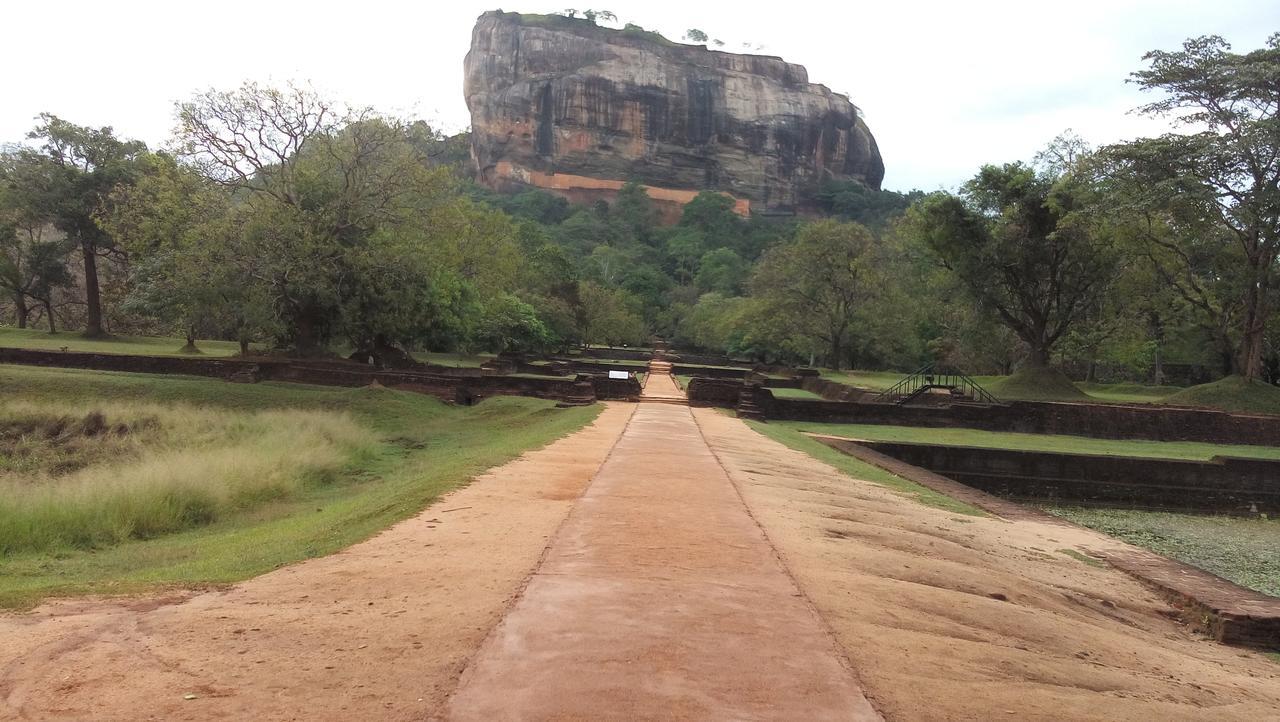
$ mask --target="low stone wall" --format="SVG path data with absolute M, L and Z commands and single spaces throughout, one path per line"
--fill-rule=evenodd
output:
M 715 367 L 689 366 L 677 363 L 672 365 L 671 374 L 677 375 L 724 379 L 744 379 L 751 371 L 745 368 Z
M 909 464 L 926 469 L 991 494 L 1012 499 L 1065 504 L 1229 514 L 1243 516 L 1280 513 L 1280 462 L 1220 456 L 1204 461 L 1026 451 L 912 443 L 868 441 L 859 444 Z
M 474 373 L 476 369 L 465 369 L 456 374 L 430 370 L 379 370 L 350 362 L 269 358 L 251 359 L 154 356 L 46 351 L 0 347 L 0 363 L 141 373 L 172 374 L 218 378 L 230 381 L 258 382 L 268 380 L 334 386 L 360 387 L 376 382 L 384 386 L 410 390 L 435 396 L 451 403 L 469 403 L 493 395 L 517 395 L 577 403 L 593 400 L 594 382 L 581 386 L 578 378 L 544 379 Z M 612 385 L 605 384 L 610 393 L 630 394 Z
M 603 400 L 617 400 L 638 401 L 643 387 L 633 373 L 626 379 L 612 379 L 607 376 L 595 375 L 589 376 L 597 398 Z
M 763 383 L 765 388 L 779 388 L 798 389 L 803 388 L 803 383 L 807 380 L 800 377 L 794 377 L 790 378 L 766 378 Z
M 737 379 L 727 379 L 696 376 L 689 380 L 686 389 L 686 393 L 690 406 L 702 407 L 709 406 L 728 408 L 736 408 L 743 386 L 742 381 Z
M 1086 436 L 1098 438 L 1170 441 L 1193 441 L 1211 443 L 1280 446 L 1280 416 L 1234 414 L 1226 412 L 1182 407 L 1048 402 L 1014 402 L 990 405 L 982 404 L 899 405 L 864 401 L 840 401 L 774 398 L 764 410 L 769 419 L 840 423 L 877 424 L 928 427 L 956 427 L 995 431 Z M 816 381 L 804 387 L 817 393 Z

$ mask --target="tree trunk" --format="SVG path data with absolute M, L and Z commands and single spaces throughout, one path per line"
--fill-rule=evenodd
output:
M 26 303 L 25 298 L 20 294 L 15 294 L 14 299 L 16 321 L 18 329 L 27 329 L 30 310 Z
M 1255 281 L 1249 285 L 1244 298 L 1245 312 L 1243 323 L 1243 331 L 1236 363 L 1239 374 L 1251 381 L 1261 377 L 1266 313 L 1264 292 Z
M 841 370 L 843 361 L 842 346 L 842 338 L 838 335 L 833 337 L 831 344 L 830 357 L 830 363 L 832 368 L 836 370 Z
M 185 335 L 186 342 L 180 352 L 186 354 L 198 354 L 203 353 L 196 347 L 196 334 L 194 329 L 188 329 Z
M 84 268 L 85 281 L 86 321 L 84 336 L 90 338 L 99 338 L 104 336 L 99 282 L 96 262 L 97 258 L 93 244 L 82 241 L 81 246 Z
M 1033 368 L 1044 368 L 1049 365 L 1050 355 L 1050 350 L 1044 343 L 1039 343 L 1031 346 L 1026 365 Z
M 53 311 L 51 299 L 43 300 L 43 305 L 45 309 L 50 334 L 56 334 L 57 332 L 55 322 L 55 316 Z
M 240 355 L 245 357 L 249 356 L 250 350 L 250 342 L 247 336 L 241 335 L 239 339 Z

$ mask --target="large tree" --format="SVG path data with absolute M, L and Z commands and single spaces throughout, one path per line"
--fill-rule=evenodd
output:
M 281 343 L 300 353 L 322 353 L 334 338 L 346 339 L 360 357 L 382 362 L 405 359 L 401 346 L 417 344 L 443 344 L 466 337 L 483 301 L 516 277 L 515 227 L 506 216 L 460 197 L 446 168 L 434 168 L 414 128 L 365 110 L 342 108 L 303 88 L 274 89 L 248 84 L 231 92 L 208 91 L 179 106 L 180 155 L 208 179 L 234 192 L 246 217 L 241 245 L 234 255 L 246 276 L 265 288 L 279 321 Z
M 144 143 L 118 139 L 110 127 L 96 128 L 78 126 L 48 113 L 40 115 L 40 123 L 27 137 L 39 143 L 38 150 L 21 150 L 19 162 L 28 167 L 28 199 L 59 230 L 65 234 L 68 243 L 79 250 L 83 266 L 86 313 L 84 334 L 90 338 L 104 335 L 102 304 L 98 268 L 98 257 L 118 252 L 113 237 L 97 222 L 100 215 L 109 210 L 111 194 L 119 185 L 131 182 L 135 178 L 138 161 L 147 152 Z
M 1030 366 L 1046 366 L 1055 345 L 1105 289 L 1116 269 L 1109 242 L 1093 230 L 1085 214 L 1078 213 L 1079 181 L 1072 173 L 1056 178 L 1019 163 L 985 167 L 964 186 L 961 196 L 936 192 L 911 209 L 903 228 L 924 242 L 981 307 L 993 314 L 1026 344 Z
M 1151 260 L 1192 306 L 1222 320 L 1226 310 L 1239 305 L 1234 370 L 1251 380 L 1261 375 L 1267 323 L 1275 307 L 1276 266 L 1280 258 L 1280 34 L 1275 34 L 1260 51 L 1236 54 L 1223 39 L 1214 35 L 1187 40 L 1180 51 L 1152 51 L 1143 57 L 1151 67 L 1133 74 L 1133 80 L 1145 90 L 1160 93 L 1160 99 L 1139 109 L 1146 115 L 1168 118 L 1184 131 L 1108 147 L 1104 152 L 1111 180 L 1118 185 L 1117 195 L 1146 227 L 1135 227 L 1149 247 Z M 1225 284 L 1236 298 L 1222 298 L 1215 293 Z
M 775 326 L 790 329 L 792 351 L 811 353 L 825 347 L 830 367 L 841 368 L 848 357 L 851 335 L 867 302 L 875 292 L 876 283 L 872 278 L 871 261 L 874 236 L 860 224 L 829 220 L 821 220 L 802 226 L 792 241 L 775 246 L 764 254 L 750 282 L 751 293 L 761 301 L 762 312 L 776 321 Z

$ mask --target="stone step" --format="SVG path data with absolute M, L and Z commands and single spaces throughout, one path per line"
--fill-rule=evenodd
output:
M 653 396 L 640 396 L 640 403 L 659 403 L 675 405 L 688 405 L 688 400 L 683 397 Z

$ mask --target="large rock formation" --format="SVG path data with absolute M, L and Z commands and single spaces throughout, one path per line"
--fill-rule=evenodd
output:
M 581 19 L 493 11 L 479 17 L 465 62 L 465 93 L 472 120 L 472 153 L 481 182 L 500 190 L 536 185 L 581 202 L 609 196 L 626 181 L 634 178 L 649 187 L 649 196 L 667 205 L 668 215 L 703 189 L 719 190 L 735 197 L 739 211 L 804 211 L 824 178 L 852 178 L 878 189 L 885 170 L 875 141 L 852 102 L 824 86 L 809 83 L 806 68 L 775 57 L 726 53 L 678 43 L 639 29 L 611 30 Z

